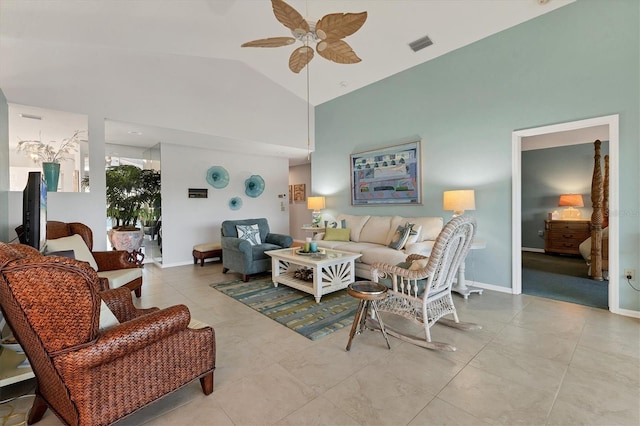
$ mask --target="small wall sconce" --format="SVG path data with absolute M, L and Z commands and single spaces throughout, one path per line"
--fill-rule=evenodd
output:
M 308 209 L 313 210 L 312 214 L 313 220 L 313 226 L 319 227 L 321 217 L 319 211 L 325 208 L 325 196 L 316 196 L 314 197 L 307 197 L 307 205 Z
M 562 211 L 562 220 L 577 220 L 581 218 L 581 211 L 573 207 L 584 207 L 583 198 L 581 194 L 562 194 L 559 199 L 558 206 L 563 207 L 569 207 Z
M 453 211 L 453 218 L 464 214 L 464 210 L 475 210 L 475 190 L 453 190 L 451 191 L 444 191 L 443 196 L 443 210 Z

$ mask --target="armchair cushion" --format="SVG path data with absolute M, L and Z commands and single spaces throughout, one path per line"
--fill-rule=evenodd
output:
M 100 278 L 106 278 L 108 281 L 111 288 L 118 288 L 138 278 L 142 277 L 142 268 L 126 268 L 128 269 L 123 269 L 107 271 L 98 271 L 97 273 Z
M 247 241 L 252 245 L 258 245 L 262 243 L 260 236 L 260 231 L 257 223 L 250 225 L 236 225 L 237 233 L 239 238 Z
M 92 268 L 97 271 L 98 270 L 98 266 L 91 252 L 87 246 L 83 238 L 77 234 L 72 234 L 74 235 L 55 239 L 47 240 L 45 251 L 45 254 L 50 254 L 54 252 L 72 250 L 74 253 L 75 259 L 89 263 Z
M 113 313 L 104 301 L 101 301 L 100 308 L 99 330 L 103 331 L 120 324 L 120 323 Z

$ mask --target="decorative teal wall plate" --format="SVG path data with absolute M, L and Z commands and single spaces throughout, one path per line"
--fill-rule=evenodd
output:
M 255 198 L 261 195 L 265 187 L 265 183 L 262 177 L 258 175 L 253 175 L 249 177 L 249 178 L 245 180 L 245 193 L 247 196 Z
M 227 171 L 224 167 L 220 166 L 213 166 L 207 170 L 207 174 L 206 179 L 209 184 L 215 188 L 220 189 L 224 188 L 228 185 L 229 181 L 229 175 Z
M 241 208 L 243 203 L 241 198 L 239 197 L 234 197 L 229 200 L 229 208 L 232 210 L 238 210 Z

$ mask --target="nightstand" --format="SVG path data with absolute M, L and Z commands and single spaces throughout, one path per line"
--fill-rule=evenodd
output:
M 563 254 L 580 255 L 579 246 L 583 241 L 590 237 L 590 220 L 545 220 L 545 253 Z

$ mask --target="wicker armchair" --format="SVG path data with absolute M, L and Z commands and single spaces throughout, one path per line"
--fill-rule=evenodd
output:
M 141 265 L 126 251 L 122 250 L 118 251 L 93 251 L 93 237 L 92 230 L 84 224 L 77 222 L 68 223 L 56 221 L 47 221 L 47 240 L 52 240 L 70 236 L 76 234 L 82 237 L 94 258 L 98 268 L 98 276 L 108 279 L 110 288 L 125 286 L 135 293 L 136 297 L 141 297 L 142 277 Z
M 407 257 L 407 263 L 415 262 L 416 268 L 408 268 L 382 263 L 372 264 L 372 275 L 375 282 L 382 280 L 390 281 L 388 295 L 384 300 L 377 301 L 378 312 L 388 312 L 407 318 L 424 328 L 425 338 L 419 339 L 396 330 L 385 324 L 386 332 L 402 340 L 430 349 L 456 351 L 454 346 L 440 342 L 432 342 L 430 329 L 437 321 L 456 328 L 468 330 L 482 328 L 478 325 L 459 321 L 451 293 L 451 288 L 460 266 L 465 259 L 475 235 L 476 223 L 472 217 L 460 216 L 451 220 L 442 230 L 437 238 L 429 258 L 414 254 Z M 376 320 L 372 319 L 373 326 L 380 328 Z M 442 317 L 447 315 L 453 315 L 453 320 Z
M 199 379 L 204 393 L 209 395 L 213 390 L 213 373 L 215 366 L 215 337 L 213 328 L 189 329 L 190 313 L 186 306 L 178 305 L 165 309 L 135 309 L 130 290 L 124 287 L 100 292 L 99 276 L 87 263 L 63 257 L 41 255 L 37 250 L 25 245 L 0 243 L 0 305 L 5 319 L 28 357 L 36 378 L 36 396 L 28 418 L 29 425 L 39 421 L 48 407 L 67 425 L 101 425 L 110 424 L 140 409 L 155 400 Z M 101 298 L 120 322 L 107 329 L 99 325 Z

